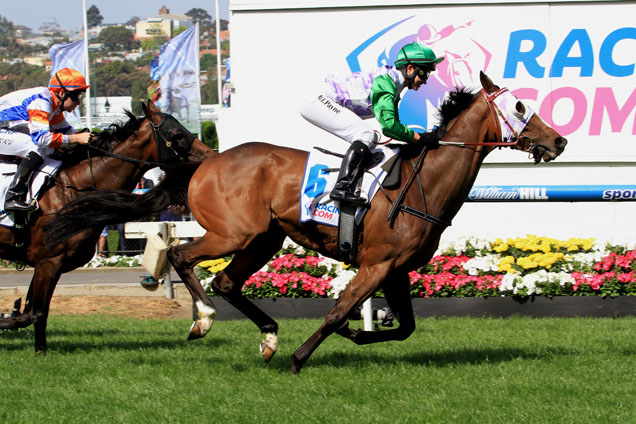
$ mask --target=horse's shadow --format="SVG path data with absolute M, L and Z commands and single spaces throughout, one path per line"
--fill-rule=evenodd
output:
M 429 367 L 440 368 L 465 364 L 471 365 L 503 363 L 519 359 L 529 360 L 545 358 L 551 356 L 567 356 L 576 354 L 577 350 L 568 348 L 553 348 L 536 352 L 531 349 L 513 348 L 492 348 L 476 349 L 466 348 L 459 350 L 445 350 L 432 353 L 428 352 L 415 353 L 403 355 L 397 354 L 382 355 L 377 353 L 353 352 L 333 352 L 313 357 L 308 366 L 315 367 L 348 368 L 365 364 L 391 367 L 398 363 Z M 274 359 L 271 364 L 282 371 L 289 371 L 289 358 L 280 356 Z
M 48 346 L 48 351 L 67 354 L 78 353 L 85 353 L 107 351 L 133 351 L 159 349 L 168 350 L 176 350 L 182 348 L 184 344 L 198 343 L 207 348 L 221 348 L 232 343 L 229 339 L 216 337 L 194 342 L 187 340 L 185 336 L 175 336 L 174 332 L 163 331 L 152 333 L 153 340 L 145 340 L 144 333 L 151 334 L 150 332 L 140 332 L 138 340 L 131 340 L 127 337 L 116 337 L 122 336 L 123 332 L 115 329 L 110 330 L 92 330 L 82 331 L 82 335 L 90 338 L 111 336 L 115 338 L 111 340 L 81 341 L 73 341 L 65 338 L 77 336 L 76 332 L 61 330 L 53 330 L 49 331 L 50 339 Z M 31 348 L 34 334 L 32 330 L 29 331 L 7 331 L 0 334 L 0 349 L 6 351 L 20 351 Z M 12 344 L 3 345 L 2 339 L 12 341 Z M 65 340 L 55 339 L 62 336 Z

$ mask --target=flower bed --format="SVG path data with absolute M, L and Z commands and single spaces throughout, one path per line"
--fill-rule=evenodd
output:
M 632 245 L 603 243 L 590 239 L 570 239 L 565 241 L 530 235 L 522 238 L 489 240 L 466 238 L 440 248 L 427 265 L 410 273 L 412 297 L 475 297 L 512 296 L 521 299 L 537 295 L 550 296 L 615 296 L 636 294 L 636 251 Z M 337 298 L 355 275 L 355 270 L 345 267 L 339 262 L 321 256 L 287 241 L 283 249 L 262 269 L 249 278 L 242 288 L 247 297 L 291 297 L 295 298 L 314 297 Z M 229 264 L 230 258 L 201 262 L 196 271 L 206 289 L 212 296 L 210 285 L 213 276 Z

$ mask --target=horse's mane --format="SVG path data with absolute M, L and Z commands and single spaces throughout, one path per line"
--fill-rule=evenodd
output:
M 451 91 L 448 96 L 439 107 L 437 111 L 437 116 L 440 122 L 440 128 L 446 129 L 447 125 L 473 102 L 476 94 L 474 90 L 464 87 L 459 87 Z
M 438 108 L 435 114 L 439 122 L 436 132 L 441 139 L 447 133 L 448 124 L 472 104 L 475 98 L 477 91 L 464 87 L 459 87 L 451 91 Z M 408 158 L 416 156 L 421 152 L 423 146 L 418 144 L 411 144 L 409 143 L 401 146 L 401 154 Z
M 126 140 L 139 129 L 144 119 L 136 116 L 129 110 L 125 110 L 125 113 L 128 118 L 127 122 L 117 122 L 113 123 L 105 130 L 95 134 L 96 136 L 90 144 L 95 147 L 104 151 L 112 152 L 115 146 Z M 104 156 L 104 153 L 84 145 L 74 145 L 60 148 L 51 155 L 52 159 L 63 160 L 62 168 L 68 168 L 90 157 L 95 157 Z

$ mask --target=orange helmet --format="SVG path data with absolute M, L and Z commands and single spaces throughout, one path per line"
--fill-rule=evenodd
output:
M 49 83 L 49 88 L 51 91 L 58 92 L 81 90 L 85 90 L 90 86 L 86 84 L 84 76 L 77 70 L 69 68 L 63 68 L 56 72 L 52 77 Z

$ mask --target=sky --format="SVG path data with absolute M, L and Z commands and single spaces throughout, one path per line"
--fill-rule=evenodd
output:
M 55 20 L 62 29 L 79 30 L 83 26 L 82 5 L 82 0 L 0 0 L 0 14 L 16 25 L 24 25 L 37 32 L 39 27 L 44 23 Z M 193 8 L 200 8 L 206 10 L 214 22 L 216 15 L 215 9 L 216 5 L 215 0 L 86 0 L 86 7 L 90 8 L 93 4 L 98 8 L 103 18 L 102 23 L 124 23 L 134 16 L 144 19 L 149 17 L 158 15 L 158 10 L 164 5 L 169 9 L 170 13 L 183 14 Z M 229 0 L 219 0 L 219 14 L 222 19 L 229 20 Z

